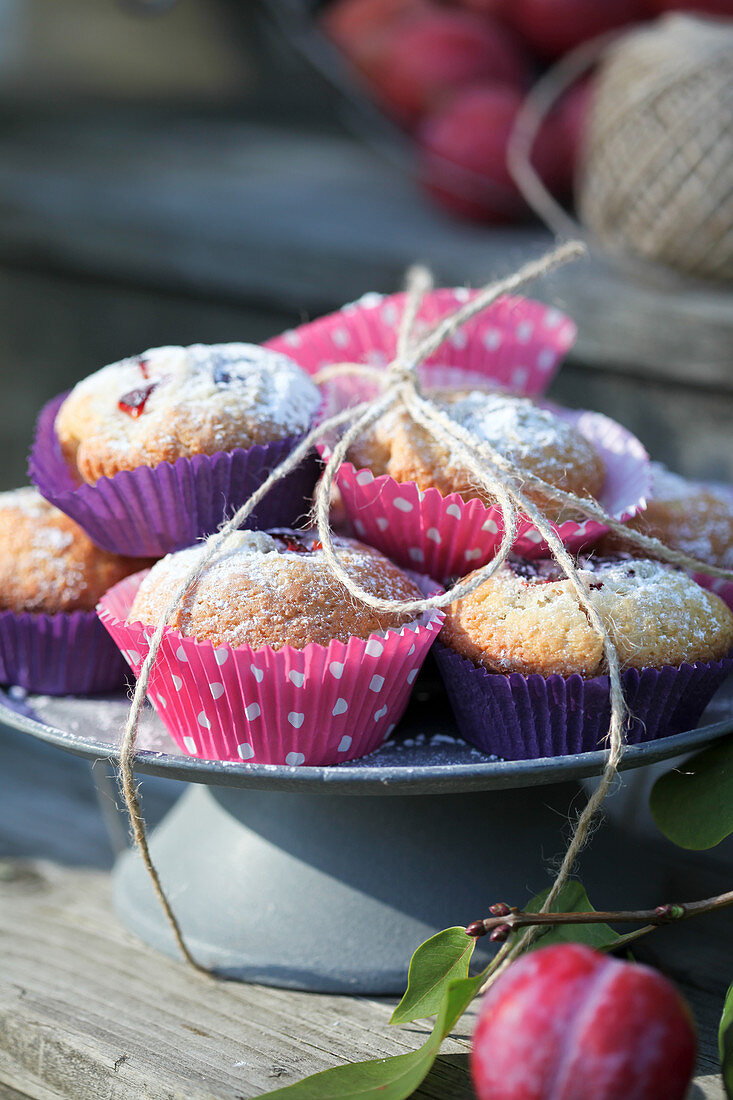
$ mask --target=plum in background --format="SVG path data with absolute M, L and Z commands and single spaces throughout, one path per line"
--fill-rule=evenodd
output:
M 559 57 L 583 42 L 611 30 L 622 27 L 649 17 L 649 10 L 644 0 L 514 0 L 506 7 L 506 17 L 525 42 L 544 58 Z
M 379 64 L 390 35 L 401 22 L 432 10 L 431 0 L 338 0 L 326 8 L 320 19 L 321 29 L 344 54 L 350 62 L 368 76 Z
M 506 146 L 523 98 L 517 90 L 501 85 L 482 85 L 469 88 L 457 94 L 443 110 L 425 119 L 417 132 L 419 152 L 419 176 L 424 188 L 446 208 L 467 218 L 499 223 L 515 221 L 527 216 L 526 206 L 506 168 Z
M 508 170 L 506 162 L 507 145 L 523 100 L 523 94 L 516 89 L 498 84 L 480 84 L 457 92 L 443 109 L 424 119 L 417 132 L 420 180 L 427 191 L 446 208 L 467 218 L 496 223 L 516 221 L 528 217 L 529 211 Z M 562 98 L 541 129 L 534 146 L 532 162 L 547 188 L 561 198 L 570 193 L 583 124 L 588 107 L 591 81 L 584 81 L 573 88 Z
M 407 127 L 411 127 L 426 113 L 440 106 L 456 90 L 480 80 L 489 80 L 517 87 L 527 86 L 530 73 L 528 59 L 513 34 L 498 22 L 456 9 L 436 9 L 397 22 L 386 37 L 380 59 L 370 67 L 369 75 L 375 94 L 386 110 Z

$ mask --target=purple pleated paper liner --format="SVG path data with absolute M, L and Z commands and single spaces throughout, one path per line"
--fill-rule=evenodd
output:
M 292 438 L 209 456 L 201 455 L 121 472 L 110 478 L 102 477 L 93 485 L 78 483 L 63 456 L 53 426 L 65 393 L 48 403 L 41 412 L 29 461 L 29 475 L 44 497 L 76 521 L 97 545 L 111 552 L 134 557 L 159 557 L 187 546 L 213 532 L 242 505 L 265 480 L 271 471 L 291 452 L 299 440 Z M 311 496 L 321 468 L 315 450 L 289 475 L 273 487 L 244 524 L 245 528 L 258 529 L 293 526 L 309 511 Z
M 462 737 L 483 751 L 506 760 L 531 759 L 575 754 L 605 748 L 610 718 L 609 683 L 607 675 L 585 680 L 578 674 L 569 677 L 491 673 L 438 642 L 432 647 Z M 626 735 L 627 744 L 637 744 L 695 728 L 707 704 L 733 668 L 733 655 L 721 660 L 643 670 L 629 669 L 622 673 L 623 692 L 632 717 Z
M 61 612 L 57 614 L 18 614 L 3 610 L 0 614 L 0 683 L 4 685 L 18 685 L 26 690 L 49 695 L 90 694 L 112 690 L 124 686 L 127 672 L 126 665 L 118 650 L 100 622 L 95 611 Z

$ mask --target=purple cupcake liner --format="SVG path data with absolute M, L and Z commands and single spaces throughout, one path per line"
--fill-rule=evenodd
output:
M 63 456 L 54 428 L 56 415 L 66 393 L 51 400 L 40 413 L 28 467 L 29 476 L 44 497 L 78 523 L 98 546 L 110 552 L 135 557 L 158 557 L 186 547 L 214 531 L 240 507 L 265 480 L 271 471 L 292 452 L 300 436 L 208 456 L 202 455 L 121 472 L 110 478 L 102 477 L 93 485 L 78 482 Z M 309 510 L 312 494 L 321 466 L 315 450 L 290 474 L 274 486 L 245 522 L 244 528 L 261 529 L 292 526 Z
M 610 718 L 609 678 L 601 676 L 586 680 L 576 673 L 570 677 L 491 673 L 438 641 L 432 648 L 462 737 L 483 751 L 506 760 L 532 759 L 575 754 L 605 748 Z M 629 669 L 622 673 L 622 686 L 631 717 L 626 733 L 627 744 L 637 744 L 695 728 L 707 704 L 733 668 L 733 655 L 716 662 L 697 662 L 676 667 Z
M 36 614 L 1 611 L 0 616 L 0 684 L 20 686 L 26 690 L 50 695 L 87 694 L 109 691 L 125 686 L 127 667 L 118 650 L 100 622 L 95 611 L 60 612 L 56 614 Z

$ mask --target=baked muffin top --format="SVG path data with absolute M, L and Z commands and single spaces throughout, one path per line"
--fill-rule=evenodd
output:
M 231 535 L 225 548 L 207 567 L 206 571 L 168 622 L 184 635 L 221 645 L 304 649 L 311 641 L 325 646 L 335 639 L 347 643 L 350 637 L 367 638 L 371 633 L 401 626 L 417 617 L 413 614 L 399 615 L 375 611 L 352 597 L 334 576 L 315 533 L 280 530 L 271 533 L 239 531 Z M 379 552 L 352 539 L 336 537 L 334 541 L 344 567 L 357 583 L 376 596 L 398 600 L 421 599 L 421 593 L 413 581 Z M 128 614 L 128 622 L 156 623 L 188 573 L 202 555 L 205 547 L 198 545 L 170 555 L 155 564 L 143 582 Z
M 52 614 L 80 610 L 93 610 L 100 596 L 111 586 L 128 575 L 144 567 L 146 561 L 111 554 L 97 547 L 76 523 L 48 502 L 32 487 L 0 493 L 0 609 L 20 613 L 27 612 Z
M 571 424 L 526 398 L 483 390 L 457 391 L 438 389 L 430 394 L 449 416 L 481 442 L 487 442 L 511 462 L 557 487 L 582 495 L 597 496 L 603 485 L 605 473 L 602 461 L 592 444 Z M 444 495 L 457 491 L 466 501 L 477 498 L 491 505 L 495 500 L 473 484 L 472 477 L 460 464 L 458 458 L 415 423 L 403 408 L 388 411 L 360 440 L 350 448 L 349 459 L 355 466 L 370 468 L 376 477 L 385 473 L 400 481 L 415 481 L 421 490 L 434 487 Z M 528 492 L 530 499 L 543 504 L 550 518 L 561 518 L 561 505 L 544 501 L 541 495 Z
M 733 569 L 733 489 L 689 480 L 671 472 L 660 463 L 652 463 L 652 491 L 645 510 L 629 521 L 629 526 L 644 534 L 659 538 L 666 546 L 680 551 L 696 559 L 722 568 Z M 623 536 L 609 536 L 604 545 L 619 547 L 623 545 Z
M 78 383 L 61 405 L 54 426 L 66 460 L 76 467 L 81 478 L 89 483 L 124 470 L 200 454 L 210 454 L 278 440 L 307 431 L 320 405 L 320 391 L 307 373 L 288 357 L 256 345 L 235 343 L 227 344 L 160 347 L 106 366 Z
M 466 657 L 492 671 L 507 672 L 593 676 L 606 672 L 602 642 L 591 626 L 568 581 L 554 560 L 530 562 L 508 561 L 475 592 L 449 606 L 440 639 Z M 623 555 L 605 558 L 590 556 L 578 558 L 578 570 L 619 654 L 622 668 L 644 668 L 720 659 L 733 648 L 733 615 L 720 598 L 696 584 L 688 575 L 656 561 Z

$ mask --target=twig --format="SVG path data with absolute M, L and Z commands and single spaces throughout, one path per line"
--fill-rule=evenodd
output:
M 616 911 L 569 912 L 557 913 L 533 913 L 520 910 L 500 902 L 490 907 L 491 917 L 473 921 L 465 928 L 467 935 L 476 938 L 489 934 L 493 942 L 504 942 L 511 933 L 521 928 L 575 924 L 616 923 L 634 923 L 647 922 L 649 930 L 660 925 L 687 919 L 733 905 L 733 890 L 704 899 L 685 903 L 666 903 L 651 909 Z

